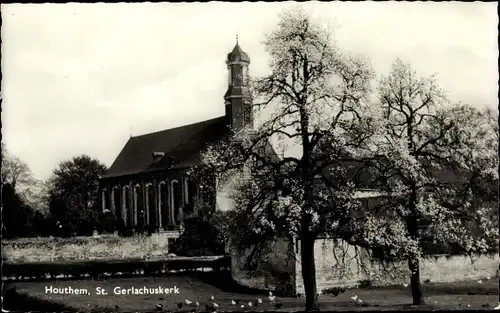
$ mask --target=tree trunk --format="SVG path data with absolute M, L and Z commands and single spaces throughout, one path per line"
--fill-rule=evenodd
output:
M 419 257 L 417 256 L 413 256 L 409 258 L 408 263 L 409 268 L 411 272 L 411 281 L 410 279 L 413 301 L 413 305 L 424 305 L 425 303 L 421 287 L 420 275 L 419 262 Z
M 421 305 L 425 304 L 422 291 L 420 277 L 419 261 L 419 257 L 417 254 L 413 254 L 409 257 L 408 262 L 409 269 L 411 272 L 411 279 L 410 279 L 413 301 L 413 305 Z M 409 233 L 412 238 L 417 239 L 418 237 L 418 230 L 417 219 L 412 217 L 407 222 L 407 226 Z
M 301 260 L 302 276 L 303 280 L 306 299 L 306 312 L 319 311 L 318 300 L 317 296 L 316 273 L 315 264 L 314 245 L 315 239 L 312 235 L 308 235 L 301 239 Z

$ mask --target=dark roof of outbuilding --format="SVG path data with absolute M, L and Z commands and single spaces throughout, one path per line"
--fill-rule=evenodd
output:
M 371 172 L 369 167 L 364 166 L 360 163 L 354 160 L 342 160 L 337 163 L 332 165 L 332 167 L 339 166 L 345 170 L 345 177 L 352 179 L 356 186 L 363 189 L 375 189 L 379 188 L 378 182 L 377 178 L 373 172 Z M 465 171 L 454 171 L 451 167 L 435 168 L 427 166 L 427 170 L 429 171 L 429 175 L 431 176 L 441 183 L 445 184 L 456 185 L 463 183 L 463 179 L 471 175 Z M 330 172 L 330 166 L 321 171 L 323 178 L 333 184 L 344 182 L 343 181 Z
M 102 175 L 102 178 L 107 178 L 134 174 L 159 170 L 170 168 L 179 168 L 188 167 L 199 163 L 200 159 L 200 152 L 210 143 L 222 139 L 225 135 L 229 133 L 225 115 L 217 118 L 179 127 L 169 129 L 130 138 L 116 159 L 107 172 Z M 155 160 L 153 156 L 153 152 L 160 152 L 165 154 Z

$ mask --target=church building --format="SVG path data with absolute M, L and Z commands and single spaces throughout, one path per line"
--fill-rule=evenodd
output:
M 107 172 L 102 175 L 99 182 L 99 188 L 103 212 L 112 213 L 121 228 L 138 232 L 178 231 L 184 217 L 194 213 L 194 201 L 198 196 L 215 208 L 216 196 L 203 191 L 198 181 L 186 174 L 191 167 L 200 163 L 200 154 L 207 145 L 225 138 L 232 130 L 236 131 L 246 128 L 253 128 L 252 100 L 249 88 L 249 70 L 250 58 L 240 47 L 237 41 L 233 50 L 227 55 L 228 89 L 224 96 L 225 106 L 225 115 L 209 120 L 138 136 L 131 136 Z

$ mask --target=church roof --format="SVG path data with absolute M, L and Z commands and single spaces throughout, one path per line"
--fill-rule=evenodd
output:
M 237 42 L 235 46 L 232 51 L 232 52 L 227 55 L 227 60 L 230 61 L 242 61 L 250 63 L 250 59 L 247 53 L 244 52 L 241 48 Z
M 198 163 L 201 151 L 206 147 L 208 143 L 222 139 L 228 132 L 225 115 L 217 118 L 179 127 L 169 129 L 130 138 L 116 159 L 107 172 L 102 175 L 102 178 L 107 178 L 153 171 L 171 168 L 179 168 L 188 167 Z M 156 152 L 160 152 L 156 160 L 152 155 Z

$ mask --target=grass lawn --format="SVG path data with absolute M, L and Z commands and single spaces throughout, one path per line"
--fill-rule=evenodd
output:
M 6 284 L 6 289 L 14 287 L 19 295 L 29 298 L 34 298 L 64 305 L 65 309 L 73 308 L 79 312 L 102 311 L 106 307 L 114 310 L 116 304 L 121 312 L 148 312 L 155 311 L 156 304 L 163 304 L 163 311 L 170 311 L 189 312 L 195 308 L 185 306 L 179 311 L 176 304 L 186 299 L 200 303 L 199 312 L 205 311 L 205 305 L 210 303 L 209 298 L 213 295 L 220 311 L 277 311 L 276 307 L 270 303 L 266 295 L 259 294 L 251 290 L 244 290 L 230 283 L 224 283 L 230 280 L 224 278 L 224 274 L 216 278 L 214 274 L 210 273 L 206 275 L 189 276 L 184 274 L 156 277 L 118 278 L 98 281 L 92 280 L 37 282 L 15 282 Z M 349 289 L 343 294 L 336 297 L 332 295 L 321 295 L 319 300 L 321 310 L 380 310 L 443 309 L 472 310 L 491 309 L 498 305 L 498 281 L 496 277 L 489 280 L 484 279 L 481 283 L 477 281 L 468 281 L 453 283 L 438 283 L 422 284 L 427 304 L 425 307 L 414 307 L 410 305 L 412 301 L 410 287 L 364 288 Z M 152 288 L 160 286 L 168 288 L 176 286 L 179 290 L 179 294 L 163 295 L 113 295 L 113 289 L 117 286 L 124 288 L 140 288 L 144 286 Z M 89 291 L 91 295 L 54 295 L 45 293 L 45 286 L 83 288 Z M 275 302 L 283 305 L 278 311 L 298 311 L 304 309 L 305 298 L 280 298 L 276 297 Z M 248 308 L 248 301 L 253 302 L 260 297 L 263 303 L 257 307 Z M 97 295 L 95 290 L 98 286 L 108 291 L 109 295 Z M 350 299 L 355 296 L 362 300 L 364 304 L 356 303 Z M 39 308 L 39 303 L 36 308 L 23 307 L 22 310 L 34 310 Z M 239 305 L 232 305 L 230 300 L 239 300 Z M 10 301 L 5 293 L 5 302 Z M 13 307 L 10 309 L 22 309 Z M 242 303 L 245 307 L 241 308 Z

